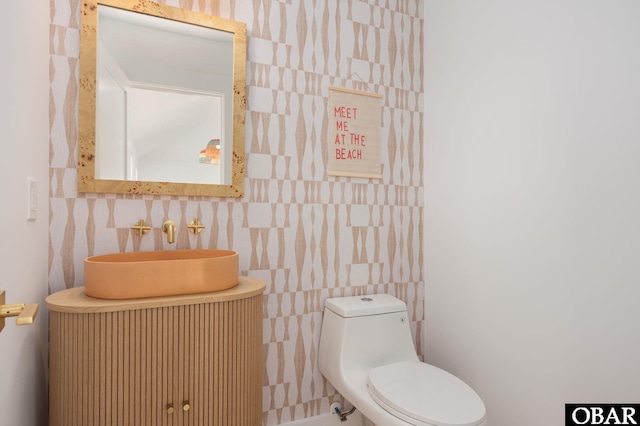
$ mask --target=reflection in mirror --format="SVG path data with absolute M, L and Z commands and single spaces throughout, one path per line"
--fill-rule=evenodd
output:
M 97 119 L 96 134 L 96 155 L 95 178 L 101 179 L 182 182 L 188 183 L 217 184 L 230 182 L 230 166 L 226 180 L 222 175 L 222 168 L 219 162 L 212 167 L 198 167 L 200 154 L 212 138 L 220 139 L 222 135 L 222 98 L 213 94 L 187 92 L 176 89 L 161 89 L 150 87 L 129 87 L 126 93 L 127 105 L 130 109 L 130 114 L 112 114 L 113 108 L 108 108 L 105 102 L 101 102 Z M 128 118 L 121 135 L 116 133 L 117 127 L 112 124 L 113 117 L 121 115 Z M 231 152 L 221 147 L 219 152 Z
M 79 142 L 79 191 L 187 195 L 243 196 L 246 25 L 203 14 L 175 8 L 147 1 L 101 0 L 97 8 L 92 8 L 89 1 L 83 5 L 81 47 L 80 141 Z M 125 3 L 136 12 L 122 8 Z
M 148 88 L 137 88 L 132 92 L 131 101 L 132 108 L 131 123 L 131 148 L 127 150 L 127 180 L 158 181 L 224 184 L 230 183 L 230 172 L 226 178 L 222 176 L 222 169 L 219 162 L 211 167 L 201 167 L 200 154 L 213 137 L 220 139 L 222 135 L 222 98 L 213 94 L 196 94 L 175 90 L 167 91 Z M 165 125 L 171 116 L 181 126 Z M 220 148 L 219 155 L 230 151 Z

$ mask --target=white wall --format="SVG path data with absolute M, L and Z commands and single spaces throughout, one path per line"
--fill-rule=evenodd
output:
M 18 0 L 2 0 L 0 4 L 0 37 L 2 45 L 2 65 L 0 69 L 0 135 L 2 147 L 2 164 L 0 168 L 0 289 L 6 290 L 7 303 L 40 303 L 40 312 L 33 325 L 18 327 L 14 318 L 7 319 L 0 338 L 0 425 L 38 426 L 47 424 L 47 384 L 46 379 L 48 314 L 43 304 L 48 291 L 47 279 L 48 269 L 48 215 L 49 101 L 49 2 L 45 0 L 28 1 Z M 26 221 L 27 203 L 27 177 L 37 181 L 37 220 Z
M 426 0 L 425 7 L 425 149 L 426 360 L 456 373 L 474 387 L 486 401 L 491 426 L 562 425 L 565 402 L 640 402 L 640 330 L 640 10 L 640 2 L 631 0 L 455 1 Z

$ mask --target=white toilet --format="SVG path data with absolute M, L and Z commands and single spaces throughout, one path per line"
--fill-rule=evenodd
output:
M 419 361 L 411 337 L 406 304 L 400 300 L 385 294 L 326 299 L 319 348 L 319 367 L 321 372 L 340 394 L 357 408 L 363 415 L 377 426 L 486 426 L 486 410 L 482 401 L 472 388 L 448 372 Z

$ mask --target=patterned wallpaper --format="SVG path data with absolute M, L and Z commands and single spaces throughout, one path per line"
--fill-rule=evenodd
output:
M 51 0 L 50 75 L 50 197 L 49 279 L 51 292 L 82 285 L 84 257 L 111 252 L 195 248 L 229 248 L 240 252 L 240 273 L 266 280 L 264 332 L 263 425 L 274 425 L 327 413 L 330 402 L 337 396 L 334 389 L 322 378 L 316 362 L 323 303 L 327 297 L 382 292 L 393 294 L 408 302 L 416 345 L 420 348 L 424 315 L 422 209 L 424 200 L 422 151 L 423 129 L 423 0 L 168 0 L 163 3 L 246 22 L 248 28 L 245 197 L 241 199 L 100 194 L 78 194 L 76 167 L 77 150 L 78 66 L 80 1 L 76 0 Z M 374 92 L 382 95 L 382 180 L 327 176 L 327 108 L 329 85 Z M 178 223 L 177 242 L 170 246 L 159 228 L 166 217 Z M 131 232 L 130 227 L 142 217 L 153 226 L 153 231 L 141 238 Z M 207 227 L 198 237 L 187 232 L 186 224 L 198 216 Z

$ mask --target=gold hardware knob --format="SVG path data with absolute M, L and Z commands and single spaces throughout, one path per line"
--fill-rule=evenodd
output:
M 185 401 L 183 405 L 183 411 L 189 411 L 191 407 L 190 406 L 188 401 Z
M 168 405 L 167 408 L 167 414 L 173 414 L 174 412 L 174 407 L 172 405 Z
M 140 237 L 146 234 L 151 228 L 143 219 L 140 219 L 137 223 L 132 226 L 131 229 L 133 229 Z
M 188 225 L 189 230 L 194 234 L 199 234 L 205 227 L 202 223 L 198 218 L 193 219 Z

